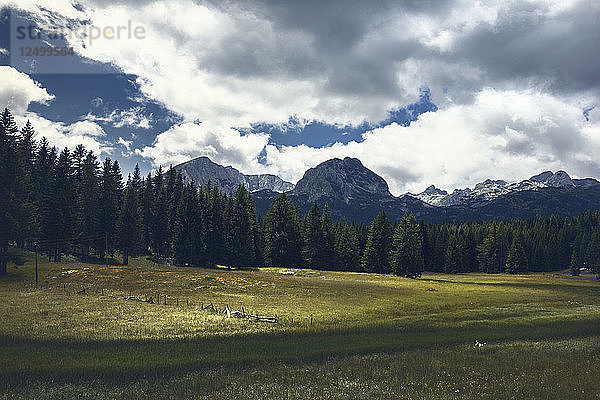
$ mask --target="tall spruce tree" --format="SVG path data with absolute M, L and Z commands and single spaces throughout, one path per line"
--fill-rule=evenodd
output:
M 197 191 L 194 185 L 191 183 L 183 187 L 183 189 L 174 219 L 173 255 L 176 265 L 202 266 L 206 262 L 203 236 L 201 232 L 203 229 L 201 215 L 198 208 L 200 205 Z
M 126 186 L 123 198 L 123 203 L 120 210 L 118 225 L 118 247 L 122 252 L 122 265 L 128 265 L 130 255 L 135 254 L 141 240 L 141 218 L 140 213 L 138 187 L 135 182 L 129 179 Z
M 66 148 L 60 153 L 55 167 L 51 185 L 49 202 L 51 209 L 50 227 L 53 238 L 56 240 L 54 244 L 54 262 L 60 262 L 63 253 L 67 253 L 71 250 L 70 241 L 74 236 L 76 219 L 75 200 L 74 175 L 70 151 Z
M 291 201 L 287 195 L 283 193 L 276 198 L 265 216 L 264 224 L 265 251 L 264 256 L 266 264 L 270 266 L 277 266 L 298 267 L 302 265 L 302 240 L 300 222 L 297 208 Z
M 358 231 L 355 224 L 342 223 L 337 235 L 337 241 L 336 246 L 339 269 L 347 271 L 360 271 L 360 249 L 358 235 Z
M 89 150 L 81 161 L 78 173 L 78 178 L 75 187 L 77 206 L 77 233 L 82 239 L 82 251 L 86 256 L 89 252 L 89 242 L 88 238 L 102 236 L 104 233 L 100 227 L 100 223 L 103 217 L 101 213 L 100 205 L 99 182 L 99 178 L 98 174 L 99 168 L 99 164 L 97 159 L 93 152 Z
M 390 254 L 392 235 L 392 226 L 386 215 L 385 211 L 382 210 L 376 217 L 370 227 L 368 234 L 364 252 L 361 261 L 361 265 L 363 270 L 368 272 L 385 273 L 391 272 L 390 263 Z
M 456 232 L 450 235 L 447 247 L 445 263 L 445 273 L 452 274 L 462 272 L 468 272 L 469 268 L 468 263 L 469 261 L 467 248 L 464 235 L 460 232 Z
M 240 184 L 233 200 L 231 214 L 231 221 L 228 247 L 231 253 L 230 261 L 233 266 L 252 266 L 255 262 L 255 246 L 254 242 L 255 236 L 255 216 L 253 204 L 249 194 L 245 187 Z
M 420 277 L 424 267 L 424 262 L 422 242 L 422 238 L 420 234 L 419 226 L 414 216 L 412 214 L 404 216 L 395 231 L 390 258 L 391 270 L 397 275 L 410 278 L 415 278 Z
M 316 269 L 322 267 L 321 262 L 322 262 L 321 258 L 322 234 L 321 214 L 317 203 L 314 202 L 306 216 L 303 226 L 304 248 L 303 247 L 304 262 L 306 267 Z
M 570 274 L 573 276 L 579 276 L 580 274 L 580 270 L 577 253 L 577 251 L 574 247 L 572 254 L 570 262 Z
M 331 219 L 328 204 L 326 203 L 323 210 L 320 230 L 322 235 L 321 239 L 320 254 L 320 260 L 321 268 L 326 269 L 336 269 L 338 264 L 337 255 L 335 248 L 335 242 L 336 244 L 334 228 Z
M 513 239 L 512 244 L 508 253 L 505 269 L 506 273 L 515 274 L 521 274 L 527 272 L 528 268 L 528 264 L 525 252 L 518 236 L 516 234 Z
M 18 130 L 11 113 L 6 108 L 0 118 L 0 275 L 7 275 L 8 249 L 9 241 L 15 238 L 18 234 L 19 209 L 22 201 L 22 185 L 23 173 L 21 161 L 18 152 L 17 136 Z

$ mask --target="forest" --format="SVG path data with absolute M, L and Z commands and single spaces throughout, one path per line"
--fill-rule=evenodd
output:
M 314 204 L 305 216 L 284 193 L 277 197 L 264 217 L 257 215 L 251 195 L 241 184 L 235 193 L 222 193 L 211 183 L 199 188 L 192 183 L 185 184 L 176 169 L 158 170 L 143 177 L 137 164 L 134 172 L 124 179 L 118 162 L 107 158 L 103 161 L 80 145 L 73 149 L 56 149 L 44 138 L 36 142 L 34 127 L 28 122 L 22 129 L 18 128 L 9 110 L 5 109 L 0 119 L 0 274 L 6 274 L 10 246 L 37 250 L 56 263 L 67 254 L 87 259 L 119 256 L 123 265 L 127 265 L 129 257 L 145 256 L 172 262 L 176 265 L 205 267 L 224 265 L 235 267 L 274 266 L 393 274 L 413 278 L 425 271 L 452 273 L 480 272 L 491 273 L 525 273 L 529 271 L 552 271 L 570 268 L 571 274 L 578 275 L 581 268 L 588 268 L 600 275 L 600 212 L 590 211 L 576 217 L 549 216 L 523 221 L 466 221 L 441 224 L 428 224 L 408 214 L 398 221 L 390 221 L 382 210 L 369 226 L 348 221 L 332 221 L 327 204 Z

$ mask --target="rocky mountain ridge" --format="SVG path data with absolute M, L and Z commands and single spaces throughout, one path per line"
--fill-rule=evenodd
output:
M 592 178 L 573 179 L 564 171 L 553 172 L 546 171 L 520 182 L 509 182 L 489 179 L 477 184 L 472 188 L 456 189 L 451 194 L 432 185 L 423 192 L 416 195 L 408 193 L 397 197 L 392 195 L 385 180 L 367 168 L 357 158 L 331 159 L 309 169 L 295 186 L 273 175 L 245 175 L 231 167 L 223 167 L 204 157 L 174 167 L 182 173 L 185 182 L 194 181 L 197 185 L 205 184 L 209 179 L 223 191 L 233 192 L 241 182 L 252 192 L 257 211 L 260 215 L 265 215 L 272 202 L 281 192 L 285 192 L 298 206 L 304 215 L 315 201 L 322 206 L 328 204 L 333 219 L 370 223 L 380 210 L 385 210 L 391 220 L 396 220 L 406 213 L 413 213 L 417 218 L 430 222 L 440 222 L 464 220 L 510 219 L 515 218 L 523 219 L 556 214 L 565 216 L 579 214 L 586 210 L 600 210 L 600 182 Z
M 198 186 L 207 184 L 209 180 L 222 191 L 229 193 L 235 192 L 240 184 L 244 185 L 248 191 L 253 192 L 264 190 L 270 190 L 276 192 L 284 192 L 294 189 L 294 184 L 285 181 L 279 177 L 271 174 L 247 175 L 230 166 L 225 167 L 215 163 L 207 157 L 199 157 L 174 167 L 175 171 L 180 171 L 184 182 L 193 182 Z
M 600 182 L 592 178 L 578 179 L 573 179 L 564 171 L 560 170 L 555 173 L 551 171 L 546 171 L 520 182 L 507 182 L 503 180 L 493 180 L 489 179 L 476 184 L 473 189 L 469 188 L 461 189 L 455 189 L 452 193 L 439 189 L 432 185 L 422 192 L 418 194 L 407 193 L 411 196 L 431 205 L 442 207 L 446 206 L 465 205 L 473 205 L 488 202 L 511 193 L 526 191 L 536 191 L 547 188 L 559 188 L 565 190 L 576 188 L 588 188 L 596 185 L 600 185 Z

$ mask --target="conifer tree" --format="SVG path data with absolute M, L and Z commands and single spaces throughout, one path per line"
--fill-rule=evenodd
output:
M 169 252 L 168 209 L 168 196 L 165 187 L 162 187 L 158 192 L 156 196 L 152 210 L 152 240 L 154 245 L 154 249 L 157 255 L 162 256 L 168 256 Z
M 6 108 L 0 118 L 0 275 L 7 274 L 8 248 L 9 240 L 14 239 L 18 234 L 18 216 L 22 198 L 22 183 L 23 173 L 21 161 L 18 154 L 17 134 L 18 130 L 11 113 Z
M 505 264 L 502 252 L 502 237 L 498 223 L 493 222 L 488 233 L 479 249 L 480 269 L 482 272 L 491 273 L 498 273 L 504 271 Z
M 415 278 L 420 277 L 424 267 L 424 260 L 423 255 L 422 240 L 419 229 L 418 223 L 411 213 L 409 216 L 405 215 L 396 229 L 394 236 L 390 258 L 391 270 L 397 275 L 410 278 Z
M 231 221 L 229 239 L 229 247 L 231 254 L 230 263 L 235 266 L 249 266 L 254 265 L 255 246 L 254 241 L 255 217 L 253 203 L 251 204 L 249 193 L 244 186 L 240 183 L 233 200 L 231 214 Z
M 141 218 L 142 227 L 141 229 L 142 241 L 144 249 L 144 253 L 150 254 L 154 246 L 152 236 L 154 220 L 153 215 L 155 197 L 154 194 L 153 181 L 150 172 L 142 184 L 143 187 L 140 196 Z
M 521 274 L 527 272 L 528 268 L 528 264 L 525 252 L 519 238 L 515 235 L 513 239 L 512 244 L 508 253 L 505 269 L 506 273 L 515 274 Z
M 354 224 L 349 224 L 345 222 L 341 226 L 337 238 L 336 248 L 337 250 L 340 270 L 349 271 L 360 271 L 360 251 L 357 228 Z
M 109 252 L 114 246 L 115 236 L 119 215 L 119 210 L 121 203 L 122 179 L 119 165 L 117 161 L 113 162 L 108 158 L 103 162 L 99 188 L 99 209 L 102 217 L 99 226 L 99 233 L 106 236 L 98 241 L 97 246 L 100 250 L 100 258 L 106 258 L 105 250 Z M 105 248 L 107 243 L 108 241 L 108 248 Z
M 103 217 L 100 211 L 99 178 L 98 176 L 99 164 L 96 157 L 92 151 L 88 151 L 85 155 L 79 166 L 78 177 L 75 187 L 77 214 L 77 234 L 81 237 L 85 239 L 95 236 L 102 236 L 104 233 L 99 225 Z M 87 255 L 89 251 L 88 241 L 84 239 L 82 248 L 84 254 Z
M 600 277 L 600 223 L 597 224 L 591 236 L 588 249 L 587 260 L 587 264 L 592 271 Z
M 322 230 L 321 222 L 322 218 L 318 205 L 315 201 L 306 216 L 305 221 L 303 226 L 304 246 L 303 252 L 304 256 L 304 262 L 306 267 L 316 269 L 322 267 L 321 261 Z
M 390 253 L 392 234 L 392 227 L 383 209 L 376 217 L 370 227 L 365 247 L 364 253 L 361 260 L 361 265 L 363 270 L 368 272 L 387 273 L 391 272 L 390 265 Z
M 54 169 L 48 202 L 51 208 L 50 225 L 50 232 L 53 239 L 57 240 L 54 247 L 54 262 L 60 262 L 62 254 L 70 249 L 64 241 L 68 240 L 74 236 L 76 218 L 75 209 L 75 197 L 73 169 L 70 151 L 66 147 L 60 154 Z
M 173 253 L 176 265 L 185 266 L 183 265 L 200 266 L 206 262 L 203 238 L 201 233 L 202 229 L 201 213 L 198 208 L 200 204 L 197 191 L 194 185 L 190 183 L 183 188 L 175 216 L 174 226 Z
M 265 263 L 270 266 L 279 266 L 298 267 L 302 265 L 302 240 L 300 222 L 297 208 L 291 201 L 287 195 L 283 193 L 276 198 L 266 214 L 264 222 L 265 254 L 264 252 Z
M 447 247 L 445 263 L 445 272 L 451 274 L 462 272 L 468 272 L 468 257 L 466 245 L 464 237 L 461 233 L 455 232 L 450 236 Z
M 336 269 L 338 263 L 337 256 L 335 249 L 335 235 L 333 226 L 330 215 L 328 204 L 326 203 L 323 210 L 320 229 L 322 237 L 321 236 L 320 255 L 319 257 L 321 268 L 326 269 Z
M 118 224 L 118 246 L 122 253 L 122 265 L 128 265 L 130 255 L 134 254 L 141 240 L 141 221 L 139 203 L 139 197 L 136 184 L 129 178 L 123 197 L 123 203 L 121 207 Z
M 572 252 L 572 254 L 570 264 L 570 274 L 573 276 L 579 276 L 580 274 L 580 268 L 578 262 L 577 250 L 574 248 Z

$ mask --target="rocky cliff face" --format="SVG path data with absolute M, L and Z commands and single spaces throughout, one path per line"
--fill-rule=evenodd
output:
M 387 184 L 385 180 L 367 168 L 363 166 L 359 159 L 348 157 L 342 160 L 337 158 L 326 161 L 313 168 L 306 171 L 303 177 L 297 184 L 293 192 L 295 195 L 306 196 L 310 202 L 324 198 L 333 198 L 348 203 L 353 200 L 359 200 L 370 196 L 387 197 L 392 197 Z
M 184 182 L 193 182 L 197 185 L 204 185 L 210 180 L 212 184 L 217 186 L 221 191 L 229 193 L 235 192 L 240 184 L 244 185 L 248 191 L 253 192 L 267 189 L 276 192 L 282 192 L 292 190 L 294 185 L 281 179 L 277 176 L 269 174 L 253 175 L 244 175 L 236 169 L 230 166 L 224 167 L 211 161 L 208 157 L 200 157 L 176 166 L 174 170 L 181 171 Z

